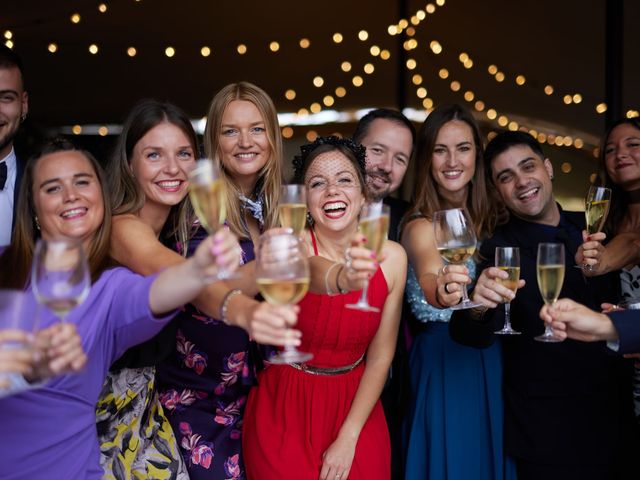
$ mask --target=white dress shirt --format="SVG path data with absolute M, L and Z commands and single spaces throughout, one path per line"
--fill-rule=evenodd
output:
M 0 163 L 5 162 L 7 167 L 7 179 L 3 190 L 0 191 L 0 247 L 9 245 L 11 241 L 11 234 L 12 228 L 15 186 L 17 174 L 17 161 L 14 149 L 12 148 L 9 154 L 5 158 L 0 159 Z

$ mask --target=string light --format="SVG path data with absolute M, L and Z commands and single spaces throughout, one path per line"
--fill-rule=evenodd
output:
M 97 45 L 95 44 L 91 44 L 88 49 L 90 53 L 94 55 L 98 53 L 99 49 Z
M 237 47 L 237 52 L 241 55 L 242 55 L 246 54 L 247 50 L 247 46 L 244 44 L 239 44 Z
M 4 33 L 4 38 L 8 40 L 12 39 L 13 35 L 13 32 L 10 30 L 6 30 Z
M 343 61 L 341 65 L 341 69 L 345 72 L 347 72 L 351 71 L 352 67 L 351 63 L 347 61 Z
M 70 16 L 70 21 L 75 24 L 77 24 L 81 21 L 81 17 L 80 14 L 76 13 L 75 13 Z
M 56 43 L 50 43 L 47 48 L 47 50 L 51 53 L 56 53 L 58 49 L 58 47 Z
M 296 98 L 296 94 L 295 90 L 291 89 L 288 89 L 285 93 L 285 98 L 288 100 L 293 100 Z
M 211 54 L 211 49 L 207 46 L 203 46 L 200 51 L 201 56 L 204 57 L 209 57 Z
M 381 50 L 380 49 L 377 45 L 374 45 L 370 47 L 370 54 L 375 57 L 379 55 Z
M 342 98 L 346 95 L 347 92 L 345 88 L 340 86 L 335 89 L 335 93 L 337 97 Z
M 352 78 L 352 82 L 354 86 L 358 87 L 362 86 L 363 82 L 363 80 L 361 76 L 357 75 Z
M 283 138 L 289 139 L 293 137 L 294 131 L 292 127 L 288 126 L 285 127 L 281 129 L 283 130 L 281 131 Z
M 324 84 L 324 79 L 320 76 L 315 76 L 313 80 L 313 85 L 318 88 L 322 87 Z
M 14 42 L 11 40 L 6 40 L 4 45 L 10 49 L 12 49 L 14 45 Z
M 72 133 L 75 135 L 79 135 L 82 133 L 82 129 L 81 125 L 74 125 L 72 128 Z
M 598 114 L 602 114 L 606 112 L 607 111 L 607 107 L 606 103 L 599 103 L 595 108 L 595 109 Z
M 107 10 L 107 5 L 105 3 L 101 3 L 100 5 L 99 3 L 98 9 L 100 13 L 105 13 Z
M 367 31 L 365 30 L 361 30 L 360 32 L 359 30 L 358 36 L 359 40 L 364 41 L 366 41 L 369 37 L 369 35 Z
M 334 33 L 332 37 L 334 43 L 338 44 L 342 42 L 343 41 L 343 37 L 341 33 Z
M 366 74 L 371 74 L 374 72 L 375 68 L 373 64 L 369 63 L 368 63 L 364 65 L 363 69 Z
M 280 48 L 280 46 L 278 42 L 276 41 L 272 41 L 271 43 L 270 41 L 269 49 L 273 52 L 277 52 Z
M 310 44 L 310 40 L 306 38 L 302 38 L 299 42 L 299 46 L 303 49 L 305 49 L 309 48 Z
M 170 46 L 165 49 L 165 55 L 170 58 L 172 58 L 175 54 L 176 52 L 174 48 Z
M 127 55 L 130 57 L 135 57 L 137 53 L 137 52 L 136 48 L 132 47 L 129 47 L 127 50 Z

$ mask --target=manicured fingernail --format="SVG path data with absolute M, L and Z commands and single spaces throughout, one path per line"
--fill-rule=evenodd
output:
M 370 256 L 372 259 L 376 259 L 377 256 L 375 252 L 372 252 Z

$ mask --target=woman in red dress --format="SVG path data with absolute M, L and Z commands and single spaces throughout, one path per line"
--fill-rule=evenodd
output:
M 327 270 L 327 294 L 310 293 L 301 301 L 297 327 L 303 333 L 301 350 L 313 353 L 314 357 L 307 365 L 271 365 L 259 375 L 259 385 L 250 392 L 244 423 L 243 444 L 248 479 L 343 480 L 347 479 L 386 480 L 390 479 L 390 445 L 386 423 L 379 399 L 394 352 L 406 272 L 406 258 L 403 248 L 388 240 L 379 259 L 380 265 L 369 280 L 368 301 L 380 312 L 364 312 L 344 307 L 358 300 L 361 291 L 343 292 L 357 274 L 347 253 L 347 265 L 342 263 L 353 238 L 357 236 L 359 213 L 366 199 L 366 187 L 364 179 L 364 149 L 349 140 L 319 137 L 313 144 L 302 147 L 302 153 L 294 161 L 296 181 L 305 184 L 311 226 L 305 233 L 309 251 L 338 264 Z

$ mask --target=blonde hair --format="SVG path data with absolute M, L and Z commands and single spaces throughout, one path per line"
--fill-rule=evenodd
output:
M 264 195 L 263 215 L 264 215 L 264 229 L 272 228 L 278 224 L 278 216 L 277 209 L 282 181 L 282 163 L 283 151 L 282 142 L 276 109 L 269 95 L 258 87 L 248 82 L 240 82 L 230 84 L 224 87 L 213 97 L 208 111 L 204 139 L 205 156 L 216 160 L 221 167 L 222 177 L 226 186 L 227 204 L 227 222 L 231 231 L 241 238 L 251 238 L 248 229 L 243 219 L 243 212 L 238 198 L 242 193 L 238 184 L 225 168 L 224 164 L 221 160 L 220 143 L 221 126 L 223 114 L 230 103 L 236 100 L 248 101 L 255 105 L 260 113 L 265 124 L 266 133 L 271 152 L 266 164 L 258 174 L 258 178 L 253 194 L 257 197 Z

